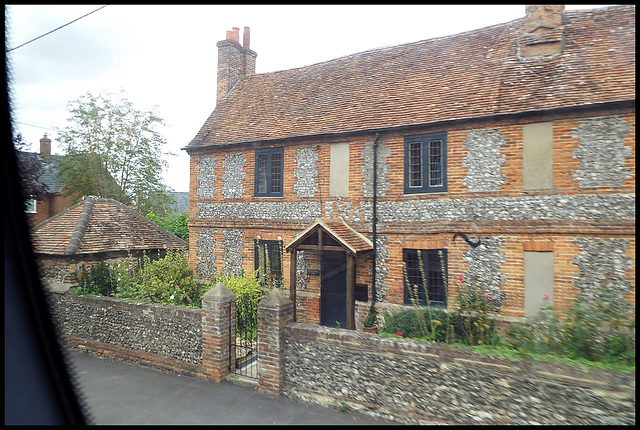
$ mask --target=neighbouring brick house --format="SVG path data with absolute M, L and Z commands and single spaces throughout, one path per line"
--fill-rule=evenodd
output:
M 44 163 L 43 170 L 40 181 L 47 186 L 47 191 L 44 197 L 40 200 L 31 199 L 26 210 L 27 218 L 30 226 L 34 226 L 57 214 L 73 205 L 76 201 L 67 196 L 63 195 L 65 184 L 59 177 L 58 172 L 58 164 L 63 157 L 59 155 L 52 155 L 51 150 L 51 141 L 46 134 L 40 140 L 40 149 L 39 153 L 25 153 L 25 156 L 32 156 L 41 158 Z
M 294 301 L 297 321 L 358 329 L 371 304 L 380 312 L 402 309 L 410 303 L 407 282 L 420 285 L 420 301 L 426 301 L 420 266 L 424 267 L 431 304 L 454 309 L 460 274 L 477 282 L 501 308 L 502 317 L 517 320 L 535 315 L 546 293 L 558 311 L 565 310 L 581 291 L 594 294 L 601 283 L 611 282 L 620 298 L 635 304 L 635 6 L 619 6 L 583 11 L 566 11 L 562 5 L 528 5 L 521 19 L 459 34 L 363 52 L 304 67 L 256 75 L 256 53 L 249 48 L 249 29 L 245 27 L 243 45 L 236 27 L 218 45 L 217 103 L 213 112 L 185 149 L 190 156 L 190 260 L 201 278 L 264 268 Z
M 33 248 L 40 270 L 41 279 L 44 285 L 55 290 L 65 290 L 74 284 L 74 275 L 84 264 L 86 268 L 100 260 L 111 264 L 117 263 L 131 256 L 137 257 L 144 253 L 152 257 L 165 253 L 167 249 L 179 249 L 187 251 L 187 243 L 173 234 L 154 223 L 127 206 L 115 200 L 95 197 L 88 197 L 79 203 L 35 226 L 31 233 Z

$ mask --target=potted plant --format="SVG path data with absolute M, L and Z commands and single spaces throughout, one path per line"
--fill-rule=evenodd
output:
M 363 322 L 363 331 L 369 333 L 376 333 L 378 332 L 378 328 L 376 324 L 376 319 L 375 312 L 371 310 Z

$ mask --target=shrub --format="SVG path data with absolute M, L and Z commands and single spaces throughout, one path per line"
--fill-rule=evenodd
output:
M 254 340 L 257 336 L 257 314 L 258 302 L 265 296 L 267 291 L 261 287 L 257 276 L 244 276 L 222 275 L 215 280 L 215 284 L 219 282 L 224 285 L 236 295 L 236 335 L 245 340 Z
M 367 314 L 367 315 L 363 322 L 363 326 L 366 328 L 372 328 L 376 326 L 376 316 L 375 312 L 371 311 Z
M 635 364 L 635 317 L 635 313 L 623 299 L 619 299 L 609 286 L 600 286 L 594 298 L 581 293 L 563 317 L 556 313 L 550 305 L 544 306 L 531 324 L 514 324 L 504 332 L 504 346 L 518 350 L 523 354 L 535 353 L 540 354 L 551 354 L 572 359 L 583 359 L 595 362 L 611 362 Z
M 189 230 L 187 225 L 188 221 L 188 215 L 186 209 L 183 213 L 179 213 L 173 210 L 170 213 L 165 210 L 163 216 L 158 216 L 155 212 L 151 211 L 147 212 L 146 218 L 152 221 L 161 227 L 167 230 L 182 239 L 188 241 Z
M 115 295 L 117 284 L 117 279 L 112 268 L 102 260 L 97 263 L 90 266 L 88 271 L 84 263 L 79 271 L 74 274 L 75 280 L 78 286 L 75 291 L 75 294 L 81 295 L 85 294 L 109 296 Z
M 194 279 L 193 271 L 184 252 L 177 250 L 169 250 L 163 258 L 152 260 L 145 253 L 138 262 L 130 258 L 119 266 L 116 271 L 118 278 L 118 284 L 116 297 L 153 303 L 184 306 L 201 307 L 202 296 L 206 291 L 205 287 Z
M 464 343 L 471 346 L 478 345 L 495 345 L 498 341 L 496 321 L 490 314 L 499 314 L 499 308 L 491 302 L 491 294 L 484 288 L 480 285 L 474 282 L 468 282 L 464 276 L 460 276 L 458 286 L 458 294 L 456 298 L 458 305 L 456 316 L 461 323 L 459 327 L 460 340 Z
M 409 338 L 427 340 L 432 340 L 440 342 L 453 342 L 456 338 L 460 338 L 462 333 L 460 317 L 447 313 L 446 310 L 433 308 L 429 310 L 427 307 L 420 310 L 422 317 L 414 310 L 409 310 L 403 311 L 393 314 L 385 314 L 385 324 L 380 332 L 390 334 L 402 333 L 402 337 Z M 432 333 L 430 327 L 435 327 Z

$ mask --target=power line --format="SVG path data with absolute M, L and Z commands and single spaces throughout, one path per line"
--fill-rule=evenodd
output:
M 7 50 L 6 52 L 10 52 L 28 44 L 36 40 L 54 32 L 81 19 L 102 9 L 106 7 L 108 5 L 105 5 L 101 7 L 78 18 L 72 21 L 46 33 L 20 45 L 16 47 Z
M 44 127 L 36 125 L 26 123 L 17 121 L 12 121 L 16 124 L 20 124 L 36 128 L 38 128 L 46 130 L 51 130 L 54 128 L 52 127 Z

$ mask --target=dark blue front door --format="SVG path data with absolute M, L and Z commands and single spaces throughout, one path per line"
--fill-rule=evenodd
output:
M 346 293 L 346 276 L 347 272 L 346 267 L 346 252 L 326 251 L 322 253 L 321 266 L 321 325 L 325 326 L 346 328 L 346 316 L 347 312 Z

